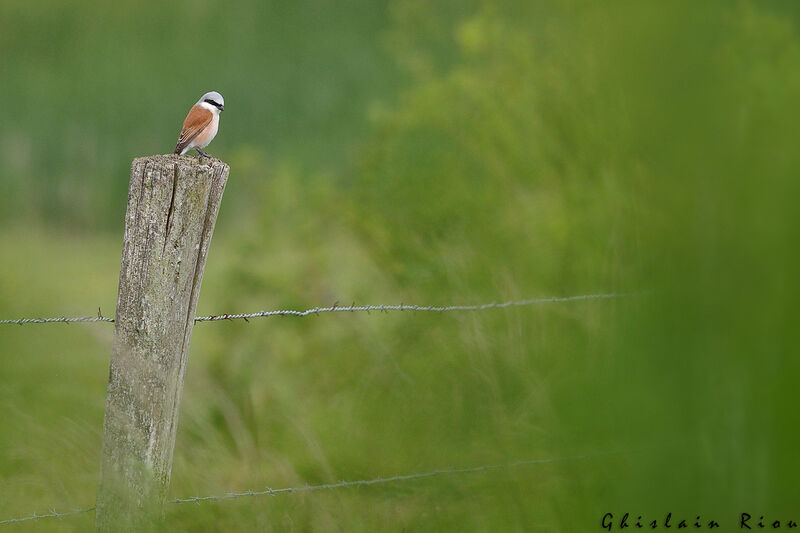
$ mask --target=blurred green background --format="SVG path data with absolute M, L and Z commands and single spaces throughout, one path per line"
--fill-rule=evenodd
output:
M 339 315 L 198 324 L 194 331 L 175 454 L 171 498 L 303 485 L 539 458 L 597 455 L 586 459 L 366 487 L 167 507 L 167 531 L 600 531 L 601 515 L 715 519 L 731 531 L 740 512 L 798 522 L 797 404 L 800 279 L 800 159 L 797 154 L 800 83 L 800 8 L 791 1 L 603 2 L 556 0 L 209 2 L 2 1 L 0 9 L 0 317 L 113 314 L 130 162 L 136 156 L 171 152 L 187 109 L 205 91 L 218 90 L 227 100 L 218 137 L 207 149 L 232 167 L 199 303 L 199 315 L 356 303 L 452 304 L 604 292 L 635 293 L 633 297 L 471 313 Z M 112 325 L 57 325 L 0 327 L 0 519 L 93 505 L 95 499 Z M 9 531 L 86 531 L 92 527 L 92 514 L 2 526 Z

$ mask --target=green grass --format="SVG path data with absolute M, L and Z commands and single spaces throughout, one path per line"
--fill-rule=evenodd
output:
M 606 336 L 596 326 L 567 333 L 587 317 L 608 314 L 618 304 L 611 302 L 589 302 L 530 309 L 441 316 L 420 314 L 319 316 L 304 319 L 274 318 L 234 323 L 203 323 L 195 329 L 170 494 L 179 497 L 377 477 L 455 466 L 469 466 L 619 449 L 624 444 L 611 438 L 600 448 L 573 443 L 553 450 L 549 445 L 556 419 L 547 405 L 549 382 L 571 381 L 543 358 L 531 360 L 526 345 L 581 354 L 589 337 Z M 6 327 L 2 338 L 4 358 L 2 408 L 11 431 L 3 432 L 4 474 L 3 514 L 10 517 L 54 507 L 60 511 L 92 504 L 97 480 L 104 395 L 113 325 L 87 324 Z M 522 527 L 530 521 L 552 521 L 551 509 L 526 509 L 521 494 L 564 490 L 558 472 L 580 470 L 578 465 L 559 463 L 504 471 L 396 483 L 392 485 L 220 503 L 168 507 L 168 525 L 202 531 L 294 524 L 296 528 L 373 530 L 393 521 L 412 528 L 457 527 L 466 500 L 488 506 L 469 521 Z M 22 237 L 16 232 L 2 236 L 14 256 L 3 256 L 4 305 L 26 316 L 45 314 L 58 305 L 68 313 L 89 313 L 114 294 L 119 244 L 109 238 L 85 239 L 65 247 L 59 237 L 45 234 Z M 217 235 L 199 313 L 270 308 L 286 304 L 267 295 L 234 305 L 231 294 L 217 285 L 240 267 L 224 259 L 232 254 L 224 234 Z M 369 265 L 359 265 L 357 246 L 342 236 L 325 242 L 349 250 L 350 263 L 330 271 L 342 281 L 341 294 L 354 294 L 362 279 L 346 279 L 348 270 L 369 272 Z M 91 524 L 88 516 L 36 523 L 35 530 L 79 530 Z M 296 254 L 265 269 L 277 278 L 302 269 L 306 254 Z M 364 301 L 397 300 L 376 281 L 363 294 Z M 578 462 L 603 465 L 631 459 L 627 454 Z M 547 339 L 527 330 L 531 322 L 548 331 Z M 52 254 L 62 262 L 51 266 L 45 258 Z
M 373 478 L 446 468 L 618 452 L 576 460 L 362 487 L 166 507 L 166 531 L 583 531 L 597 529 L 604 513 L 715 519 L 730 530 L 740 512 L 797 520 L 795 463 L 800 221 L 796 118 L 800 91 L 800 45 L 795 4 L 775 1 L 648 4 L 494 0 L 456 4 L 418 0 L 330 3 L 309 0 L 285 6 L 239 2 L 226 6 L 145 3 L 104 5 L 89 0 L 69 6 L 7 2 L 0 6 L 0 46 L 9 53 L 0 65 L 6 113 L 0 131 L 0 318 L 114 313 L 128 167 L 132 156 L 169 151 L 186 108 L 203 91 L 217 89 L 227 98 L 220 136 L 209 149 L 233 167 L 204 277 L 198 315 L 356 303 L 452 304 L 604 292 L 631 293 L 632 297 L 469 313 L 333 314 L 197 324 L 192 340 L 169 497 L 182 497 Z M 93 505 L 98 477 L 103 409 L 113 328 L 110 324 L 0 326 L 0 519 Z M 3 526 L 12 531 L 83 531 L 92 528 L 92 515 Z M 193 45 L 198 27 L 215 41 L 208 49 Z

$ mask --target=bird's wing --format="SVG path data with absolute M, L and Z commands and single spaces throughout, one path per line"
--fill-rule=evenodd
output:
M 179 155 L 187 145 L 212 121 L 213 113 L 205 108 L 195 105 L 190 110 L 183 124 L 183 128 L 179 136 L 177 144 L 174 153 Z

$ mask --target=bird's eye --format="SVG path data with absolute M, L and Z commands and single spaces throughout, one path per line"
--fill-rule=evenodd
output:
M 211 99 L 205 99 L 204 102 L 208 103 L 218 108 L 221 108 L 221 104 L 218 103 Z

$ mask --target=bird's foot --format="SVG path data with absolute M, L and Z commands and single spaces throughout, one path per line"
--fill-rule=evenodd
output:
M 196 148 L 197 151 L 199 155 L 211 159 L 209 158 L 213 158 L 213 157 L 203 151 L 199 148 Z

